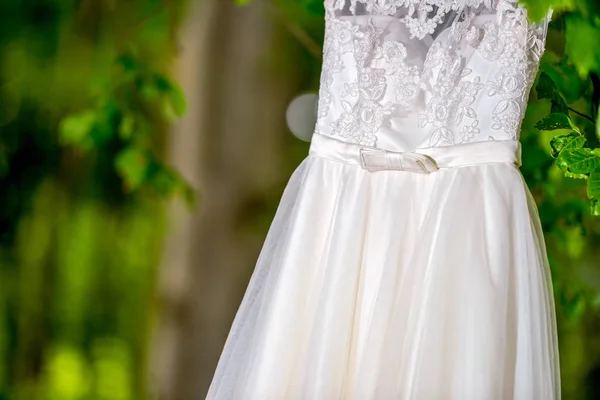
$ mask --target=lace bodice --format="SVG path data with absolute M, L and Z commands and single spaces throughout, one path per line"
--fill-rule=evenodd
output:
M 517 140 L 529 92 L 535 76 L 543 50 L 547 20 L 533 25 L 528 20 L 526 10 L 517 4 L 516 0 L 325 0 L 326 16 L 326 30 L 316 133 L 330 135 L 348 142 L 400 151 L 486 140 Z

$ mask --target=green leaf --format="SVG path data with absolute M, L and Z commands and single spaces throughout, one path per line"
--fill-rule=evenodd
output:
M 596 171 L 592 173 L 591 173 L 588 180 L 587 185 L 587 194 L 590 199 L 593 199 L 600 200 L 600 171 Z
M 138 66 L 136 60 L 129 54 L 122 54 L 116 58 L 115 63 L 119 66 L 125 71 L 129 72 L 138 69 Z
M 123 116 L 119 125 L 119 135 L 122 139 L 126 140 L 131 138 L 134 132 L 136 123 L 135 118 L 132 114 L 127 114 Z
M 564 150 L 573 150 L 581 148 L 585 145 L 586 139 L 581 135 L 575 132 L 570 133 L 565 135 L 558 135 L 553 138 L 550 143 L 552 150 L 552 155 L 554 158 L 558 157 L 559 153 Z
M 600 158 L 593 154 L 591 150 L 586 148 L 581 149 L 571 150 L 565 150 L 561 151 L 557 159 L 557 163 L 562 170 L 561 165 L 566 167 L 569 172 L 576 174 L 589 174 L 600 168 Z
M 133 53 L 129 52 L 125 54 L 122 54 L 115 59 L 115 63 L 117 67 L 118 77 L 118 81 L 121 83 L 131 82 L 139 73 L 142 67 L 134 57 Z
M 539 99 L 549 99 L 551 103 L 551 113 L 559 113 L 568 114 L 568 106 L 565 100 L 561 94 L 558 90 L 554 80 L 545 72 L 541 72 L 538 79 L 537 83 L 536 88 L 537 95 Z
M 149 183 L 161 198 L 170 198 L 174 196 L 181 196 L 188 205 L 188 206 L 193 207 L 196 201 L 195 196 L 196 195 L 194 190 L 184 178 L 179 175 L 176 171 L 170 168 L 166 167 L 156 161 L 151 167 L 151 171 L 149 175 Z
M 600 28 L 595 26 L 578 14 L 570 14 L 565 17 L 566 29 L 566 52 L 579 71 L 580 75 L 585 76 L 591 71 L 600 72 L 600 52 L 592 50 L 591 43 L 597 43 L 600 39 Z
M 591 214 L 595 216 L 600 216 L 600 171 L 598 171 L 591 173 L 587 183 L 587 194 L 591 201 L 590 208 Z
M 548 131 L 562 129 L 572 129 L 578 131 L 579 130 L 572 122 L 568 115 L 561 113 L 553 113 L 543 118 L 534 125 L 536 129 Z
M 119 152 L 115 160 L 115 168 L 123 179 L 125 183 L 125 189 L 130 192 L 139 189 L 145 182 L 149 165 L 149 159 L 147 153 L 142 149 L 131 146 Z
M 142 85 L 139 92 L 143 99 L 150 102 L 157 100 L 160 97 L 161 93 L 158 87 L 151 82 L 143 81 Z
M 173 87 L 172 84 L 166 76 L 159 74 L 154 74 L 153 79 L 153 83 L 157 90 L 162 93 L 167 93 L 172 90 Z
M 72 115 L 63 119 L 60 124 L 59 129 L 59 140 L 62 145 L 68 146 L 73 145 L 85 148 L 91 147 L 90 134 L 97 120 L 97 113 L 93 110 L 88 110 L 86 111 Z
M 578 174 L 572 173 L 568 171 L 565 171 L 564 174 L 565 177 L 573 179 L 577 179 L 584 180 L 588 179 L 588 175 L 586 174 Z
M 241 6 L 249 4 L 252 0 L 234 0 L 234 3 L 239 6 Z
M 600 138 L 600 106 L 599 106 L 597 114 L 596 127 L 596 136 L 599 140 Z
M 540 78 L 545 74 L 543 84 L 548 85 L 547 79 L 550 78 L 551 82 L 549 87 L 551 96 L 547 97 L 554 100 L 552 112 L 560 112 L 567 113 L 566 105 L 573 103 L 583 96 L 589 81 L 581 79 L 576 67 L 572 64 L 567 56 L 559 57 L 553 53 L 548 51 L 544 53 L 540 67 Z M 557 90 L 552 94 L 553 88 Z M 566 104 L 560 104 L 562 101 Z
M 533 21 L 539 21 L 548 15 L 548 11 L 553 8 L 554 12 L 569 10 L 573 8 L 573 0 L 520 0 L 521 3 L 527 7 L 529 16 Z
M 573 299 L 562 305 L 565 307 L 565 312 L 567 317 L 572 320 L 576 320 L 580 318 L 584 314 L 586 308 L 586 304 L 585 297 L 579 293 L 573 298 Z
M 600 13 L 600 3 L 596 0 L 578 0 L 577 2 L 578 10 L 585 18 L 592 19 L 596 18 L 596 22 L 598 22 L 597 18 Z
M 167 117 L 175 118 L 183 116 L 185 114 L 187 105 L 186 104 L 186 100 L 183 91 L 179 86 L 173 85 L 167 96 L 166 104 L 168 108 Z
M 90 138 L 95 147 L 107 143 L 118 133 L 118 123 L 120 115 L 121 114 L 117 104 L 113 101 L 105 101 L 98 109 L 96 112 L 96 122 L 90 132 Z
M 592 199 L 590 203 L 590 209 L 591 215 L 596 216 L 600 216 L 600 201 L 597 199 Z

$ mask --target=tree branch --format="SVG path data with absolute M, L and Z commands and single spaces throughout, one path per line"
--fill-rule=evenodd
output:
M 271 9 L 281 20 L 291 33 L 306 49 L 316 60 L 321 60 L 322 56 L 322 49 L 320 45 L 305 31 L 303 27 L 287 16 L 277 5 L 275 1 L 269 0 L 267 3 Z
M 568 107 L 569 110 L 574 113 L 590 121 L 595 124 L 596 123 L 594 119 L 593 118 L 578 111 L 570 107 Z

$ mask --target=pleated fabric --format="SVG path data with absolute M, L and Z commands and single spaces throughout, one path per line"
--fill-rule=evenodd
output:
M 557 340 L 551 283 L 544 241 L 536 207 L 518 169 L 508 164 L 490 164 L 441 170 L 429 175 L 397 171 L 368 172 L 357 165 L 351 165 L 311 155 L 295 171 L 286 189 L 246 293 L 232 327 L 207 397 L 211 400 L 384 400 L 389 399 L 442 400 L 550 400 L 560 398 Z

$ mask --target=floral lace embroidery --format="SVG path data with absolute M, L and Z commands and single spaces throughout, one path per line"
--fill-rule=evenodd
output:
M 345 83 L 342 98 L 357 98 L 352 104 L 348 99 L 341 102 L 344 111 L 336 121 L 331 123 L 332 135 L 348 139 L 352 142 L 370 146 L 374 146 L 376 142 L 376 134 L 382 125 L 387 122 L 389 116 L 399 107 L 409 107 L 408 100 L 416 96 L 418 92 L 420 79 L 417 67 L 407 65 L 404 61 L 408 53 L 402 42 L 388 41 L 381 45 L 381 38 L 384 30 L 378 29 L 371 21 L 364 26 L 343 23 L 339 24 L 333 24 L 330 29 L 333 38 L 352 38 L 353 52 L 357 70 L 357 81 L 350 83 Z M 396 103 L 389 102 L 381 103 L 390 85 L 394 88 Z M 372 64 L 382 59 L 388 64 L 387 68 L 373 68 Z M 338 56 L 334 56 L 324 64 L 332 65 Z M 324 74 L 327 83 L 331 76 L 329 71 Z M 325 102 L 331 101 L 325 96 Z
M 508 2 L 500 2 L 499 7 L 499 22 L 488 22 L 479 28 L 473 27 L 467 40 L 474 48 L 478 49 L 481 55 L 488 60 L 500 63 L 502 70 L 491 80 L 486 83 L 487 95 L 492 96 L 502 97 L 492 112 L 493 130 L 502 130 L 516 139 L 524 112 L 523 108 L 527 100 L 529 85 L 534 79 L 544 47 L 540 32 L 528 28 L 527 14 L 524 9 L 516 7 Z
M 332 129 L 330 134 L 344 138 L 353 143 L 375 146 L 379 129 L 390 120 L 390 116 L 399 108 L 411 107 L 412 102 L 422 91 L 431 95 L 419 117 L 419 125 L 423 127 L 432 126 L 429 146 L 444 146 L 472 141 L 480 134 L 482 129 L 474 104 L 481 95 L 500 98 L 491 113 L 491 129 L 501 131 L 516 139 L 519 131 L 530 86 L 533 81 L 543 49 L 543 32 L 529 26 L 525 10 L 517 5 L 515 0 L 494 0 L 494 19 L 477 26 L 472 23 L 479 10 L 463 9 L 449 29 L 447 38 L 433 44 L 427 54 L 422 73 L 416 65 L 407 64 L 407 49 L 403 43 L 395 41 L 384 41 L 384 31 L 376 27 L 371 18 L 368 23 L 354 23 L 347 19 L 332 17 L 334 10 L 342 8 L 350 2 L 350 9 L 361 3 L 369 12 L 390 15 L 396 13 L 399 7 L 408 7 L 408 15 L 412 15 L 425 5 L 436 5 L 437 10 L 454 10 L 463 6 L 479 6 L 492 7 L 491 1 L 467 0 L 326 0 L 328 15 L 320 96 L 319 117 L 327 116 L 332 100 L 330 90 L 337 74 L 350 67 L 348 53 L 353 54 L 352 66 L 356 68 L 356 81 L 345 82 L 340 101 L 343 111 L 330 125 Z M 485 59 L 502 66 L 497 75 L 484 82 L 468 68 L 465 56 L 474 50 Z M 392 94 L 395 102 L 385 101 Z
M 323 47 L 323 59 L 322 70 L 319 93 L 319 103 L 318 107 L 319 113 L 319 117 L 326 117 L 328 113 L 331 100 L 330 88 L 334 81 L 334 76 L 345 68 L 341 58 L 344 53 L 348 53 L 353 51 L 351 34 L 353 27 L 351 22 L 334 19 L 328 22 L 328 28 Z
M 335 15 L 335 10 L 346 10 L 353 15 L 357 15 L 357 6 L 362 5 L 367 13 L 374 15 L 387 15 L 392 16 L 401 12 L 404 16 L 399 19 L 407 26 L 411 34 L 411 38 L 423 39 L 427 34 L 433 34 L 436 28 L 441 24 L 448 13 L 452 11 L 459 11 L 467 7 L 477 7 L 481 5 L 491 8 L 492 0 L 325 0 L 325 5 L 329 15 Z
M 448 43 L 435 43 L 430 50 L 424 66 L 425 74 L 436 75 L 433 70 L 438 68 L 437 77 L 431 87 L 432 99 L 427 103 L 425 113 L 419 114 L 420 126 L 424 127 L 430 124 L 434 126 L 430 139 L 429 146 L 444 146 L 471 141 L 479 132 L 477 115 L 472 106 L 480 91 L 484 86 L 481 82 L 481 78 L 477 76 L 469 80 L 464 79 L 472 74 L 471 70 L 465 67 L 466 60 L 457 54 L 461 37 L 462 26 L 456 25 Z M 471 120 L 463 126 L 459 135 L 455 136 L 451 128 L 453 126 L 460 126 L 466 118 Z M 461 23 L 467 24 L 468 20 Z
M 485 89 L 489 97 L 500 96 L 500 100 L 492 111 L 492 130 L 501 130 L 510 135 L 511 140 L 517 139 L 530 85 L 534 78 L 543 49 L 543 41 L 539 32 L 529 28 L 526 11 L 516 6 L 511 1 L 499 0 L 497 7 L 496 21 L 489 21 L 478 27 L 471 25 L 474 13 L 465 13 L 462 20 L 452 27 L 448 42 L 443 45 L 436 43 L 432 47 L 426 61 L 425 69 L 430 75 L 435 67 L 439 67 L 436 80 L 430 89 L 433 94 L 431 101 L 427 104 L 426 112 L 419 116 L 422 128 L 430 124 L 434 126 L 430 140 L 430 146 L 443 146 L 470 141 L 480 133 L 477 115 L 471 106 L 475 102 L 480 90 Z M 465 79 L 473 72 L 464 66 L 464 57 L 460 56 L 463 41 L 476 49 L 483 58 L 500 64 L 502 68 L 494 78 L 483 84 L 478 76 L 470 81 Z M 461 126 L 465 117 L 471 120 L 463 125 L 457 138 L 453 132 L 451 126 Z
M 384 59 L 391 65 L 390 74 L 394 81 L 396 99 L 401 107 L 409 107 L 408 101 L 416 97 L 420 88 L 420 74 L 417 66 L 410 66 L 404 61 L 407 56 L 407 50 L 403 44 L 395 41 L 389 41 L 384 43 L 383 47 L 381 50 Z

